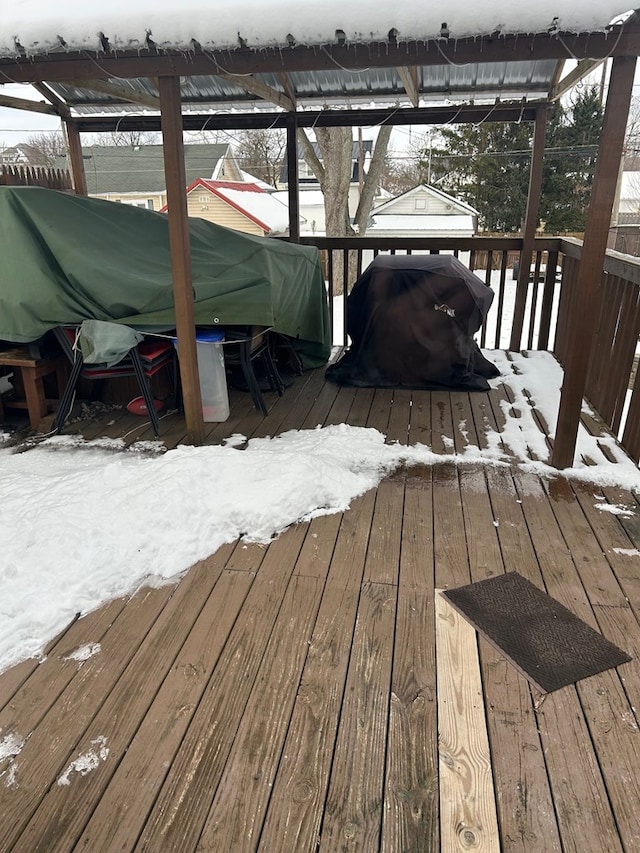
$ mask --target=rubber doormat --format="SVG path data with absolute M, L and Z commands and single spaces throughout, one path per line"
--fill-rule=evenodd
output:
M 531 682 L 542 692 L 547 693 L 631 660 L 628 654 L 614 645 L 561 604 L 516 572 L 510 572 L 442 593 L 451 604 Z

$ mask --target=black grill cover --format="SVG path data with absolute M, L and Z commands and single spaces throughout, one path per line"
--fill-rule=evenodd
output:
M 327 378 L 339 384 L 374 387 L 401 387 L 435 389 L 445 387 L 472 390 L 489 390 L 487 379 L 499 375 L 498 369 L 482 355 L 473 337 L 482 325 L 493 299 L 493 291 L 454 257 L 449 255 L 401 256 L 379 255 L 368 267 L 356 282 L 347 300 L 347 331 L 352 343 L 343 356 L 326 370 Z

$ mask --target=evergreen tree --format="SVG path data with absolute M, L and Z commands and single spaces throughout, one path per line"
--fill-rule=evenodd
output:
M 571 106 L 566 110 L 556 103 L 549 118 L 545 147 L 540 216 L 548 233 L 571 232 L 580 232 L 584 230 L 597 157 L 598 142 L 602 126 L 603 111 L 596 86 L 581 91 Z
M 481 227 L 486 231 L 511 232 L 520 230 L 526 206 L 531 144 L 531 126 L 527 123 L 507 123 L 486 122 L 441 128 L 442 147 L 434 148 L 431 153 L 432 181 L 447 192 L 466 201 L 478 210 Z
M 527 122 L 498 123 L 486 121 L 480 124 L 444 127 L 440 129 L 442 144 L 431 150 L 432 181 L 447 192 L 466 201 L 478 210 L 481 227 L 487 231 L 506 233 L 521 231 L 526 210 L 530 168 L 533 125 Z M 567 110 L 557 102 L 550 110 L 546 132 L 540 216 L 547 232 L 582 231 L 585 223 L 603 114 L 597 91 L 594 87 L 581 91 Z

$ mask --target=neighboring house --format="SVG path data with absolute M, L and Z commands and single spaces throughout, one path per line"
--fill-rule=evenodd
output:
M 240 170 L 240 176 L 239 180 L 243 182 L 255 184 L 266 192 L 273 193 L 275 190 L 274 186 L 251 174 L 243 170 Z
M 88 195 L 158 211 L 167 204 L 166 194 L 163 149 L 162 145 L 136 145 L 132 146 L 90 146 L 82 148 Z M 241 180 L 241 173 L 229 144 L 186 144 L 184 150 L 187 186 L 199 178 L 235 180 Z M 66 158 L 61 158 L 57 166 L 66 168 Z
M 305 236 L 325 236 L 325 220 L 324 195 L 320 189 L 305 189 L 301 187 L 298 192 L 299 209 L 302 222 L 301 229 L 301 234 Z M 288 207 L 288 190 L 281 190 L 272 193 L 273 197 Z
M 617 220 L 618 224 L 640 224 L 640 170 L 624 170 L 621 175 L 619 191 L 619 202 L 617 214 Z
M 623 162 L 623 169 L 619 178 L 616 202 L 612 218 L 612 223 L 609 234 L 608 247 L 620 252 L 640 257 L 640 158 L 636 156 L 626 156 Z
M 298 195 L 300 215 L 304 221 L 301 227 L 301 235 L 308 236 L 324 236 L 326 231 L 325 218 L 324 195 L 320 189 L 312 189 L 300 187 Z M 380 189 L 374 204 L 386 201 L 393 197 L 386 190 Z M 277 198 L 288 206 L 288 191 L 280 191 L 272 193 Z M 352 185 L 351 192 L 354 196 L 355 202 L 353 214 L 357 208 L 357 201 L 359 193 L 359 188 Z
M 198 178 L 187 189 L 187 207 L 189 216 L 201 218 L 240 231 L 260 236 L 285 236 L 288 232 L 288 206 L 280 201 L 255 183 L 209 180 Z
M 39 148 L 23 143 L 17 145 L 0 150 L 0 164 L 7 165 L 34 166 L 45 167 L 51 165 L 49 159 Z
M 476 234 L 478 212 L 471 206 L 431 186 L 419 185 L 375 207 L 371 214 L 371 220 L 367 230 L 367 236 L 398 237 L 470 237 Z
M 325 232 L 325 221 L 324 200 L 317 177 L 303 158 L 302 148 L 298 147 L 299 202 L 301 215 L 306 219 L 305 235 L 323 236 Z M 349 213 L 352 222 L 357 211 L 360 195 L 360 165 L 362 161 L 362 178 L 366 177 L 373 150 L 374 141 L 364 140 L 361 147 L 359 142 L 354 141 L 352 151 L 352 176 L 349 192 Z M 286 161 L 281 170 L 279 185 L 285 189 L 288 185 L 288 171 Z M 389 197 L 387 192 L 379 188 L 374 201 L 374 207 L 382 198 Z M 322 160 L 318 142 L 312 142 L 315 153 Z M 286 198 L 286 191 L 281 190 L 275 195 L 280 199 Z

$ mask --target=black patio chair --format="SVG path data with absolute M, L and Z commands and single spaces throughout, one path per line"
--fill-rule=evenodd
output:
M 160 341 L 144 341 L 133 347 L 121 361 L 112 366 L 85 362 L 76 341 L 79 325 L 55 327 L 54 333 L 62 349 L 72 364 L 72 369 L 59 405 L 54 427 L 56 433 L 62 428 L 71 411 L 77 383 L 80 377 L 93 380 L 120 378 L 136 376 L 147 410 L 154 434 L 159 436 L 159 420 L 149 382 L 150 378 L 156 374 L 167 365 L 172 365 L 174 389 L 176 388 L 177 372 L 174 346 L 170 342 Z
M 244 327 L 224 327 L 224 347 L 225 367 L 229 369 L 240 368 L 249 391 L 255 408 L 266 415 L 268 411 L 261 392 L 260 385 L 255 373 L 253 364 L 256 360 L 261 363 L 267 380 L 271 389 L 282 396 L 285 386 L 279 374 L 272 356 L 271 348 L 270 329 L 260 326 L 248 326 Z

